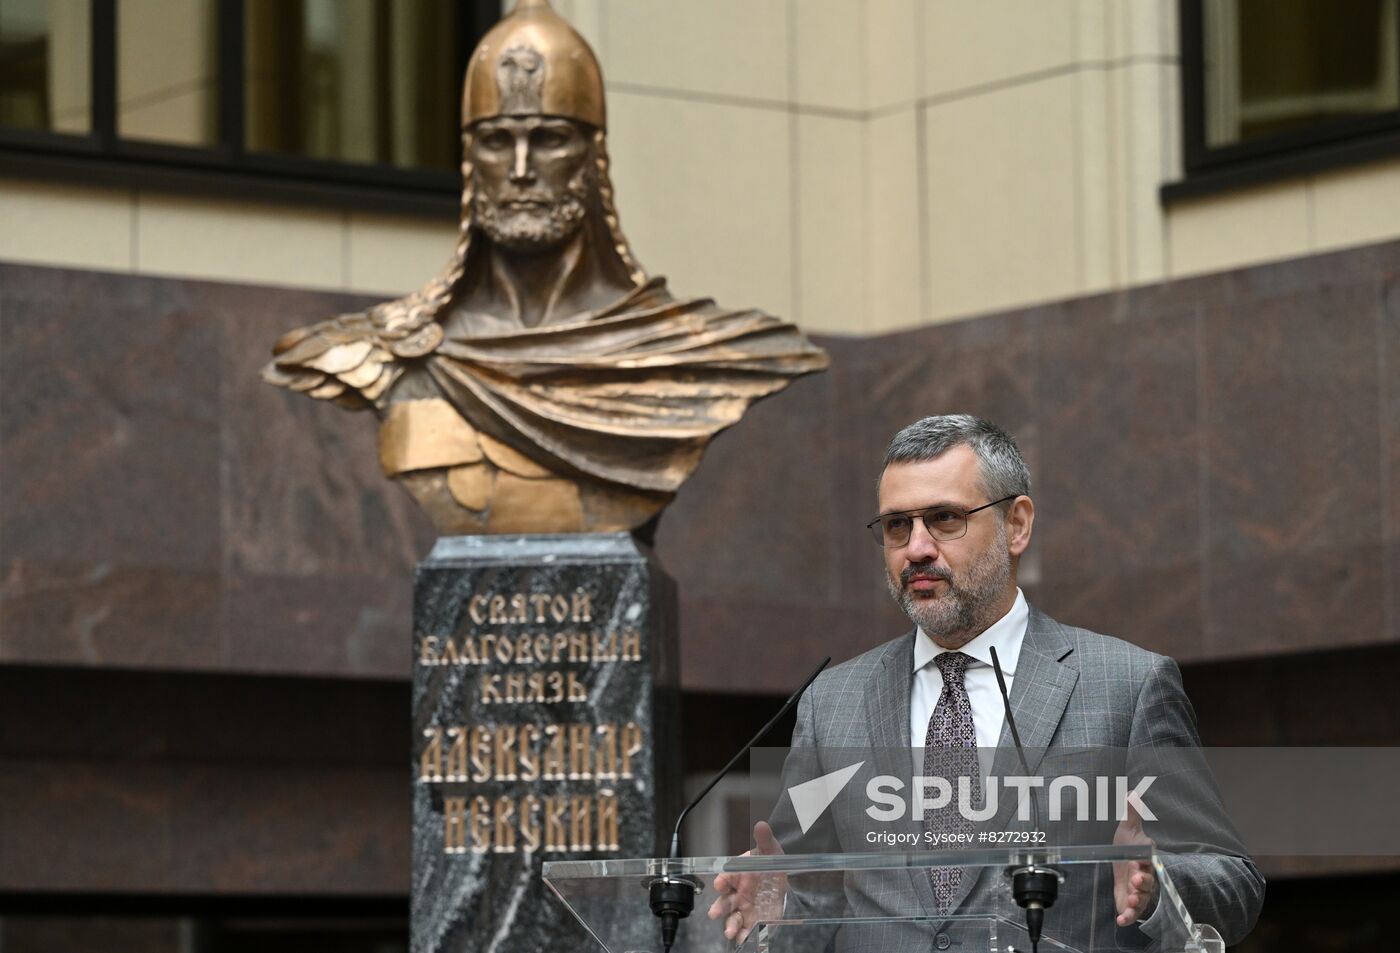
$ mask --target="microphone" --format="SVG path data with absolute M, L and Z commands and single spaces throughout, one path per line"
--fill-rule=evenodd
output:
M 673 875 L 663 866 L 663 874 L 649 883 L 649 900 L 652 911 L 662 922 L 662 937 L 665 953 L 670 953 L 677 934 L 679 922 L 693 911 L 695 894 L 700 885 L 695 878 L 682 875 Z M 783 717 L 798 701 L 802 695 L 831 661 L 828 655 L 789 698 L 780 709 L 705 786 L 701 791 L 680 813 L 674 826 L 667 861 L 679 860 L 680 855 L 680 828 L 687 815 Z
M 1062 875 L 1056 868 L 1037 865 L 1032 856 L 1028 865 L 1011 870 L 1013 897 L 1018 905 L 1026 910 L 1026 925 L 1032 953 L 1038 953 L 1038 944 L 1041 937 L 1045 910 L 1054 905 Z M 1014 718 L 1003 671 L 1000 665 L 996 649 L 993 645 L 990 652 L 997 682 L 1003 700 L 1006 718 L 1023 772 L 1026 776 L 1030 776 L 1030 769 Z M 1035 830 L 1038 835 L 1043 835 L 1038 802 L 1032 789 L 1027 788 L 1032 800 Z

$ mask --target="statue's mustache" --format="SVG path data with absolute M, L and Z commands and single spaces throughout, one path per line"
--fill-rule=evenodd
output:
M 499 195 L 495 200 L 497 204 L 507 205 L 524 204 L 547 206 L 552 206 L 566 200 L 569 196 L 565 194 L 555 194 L 535 192 L 524 192 Z

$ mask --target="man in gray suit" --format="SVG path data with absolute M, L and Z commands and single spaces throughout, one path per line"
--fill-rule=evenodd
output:
M 1028 470 L 1011 436 L 987 421 L 963 415 L 924 418 L 898 432 L 887 448 L 878 493 L 880 515 L 868 526 L 883 550 L 889 590 L 917 628 L 824 673 L 800 699 L 792 747 L 819 760 L 822 749 L 902 749 L 947 750 L 1011 748 L 1012 740 L 989 652 L 994 647 L 1008 684 L 1011 709 L 1034 774 L 1046 749 L 1180 749 L 1200 746 L 1194 715 L 1175 662 L 1120 640 L 1062 624 L 1029 606 L 1017 585 L 1018 562 L 1030 543 L 1035 514 Z M 1246 854 L 1208 781 L 1186 787 L 1195 829 L 1207 834 L 1162 862 L 1193 918 L 1218 928 L 1228 943 L 1238 942 L 1252 929 L 1262 903 L 1265 882 Z M 898 911 L 938 915 L 1005 902 L 1005 893 L 985 870 L 935 873 L 892 871 L 844 886 L 847 913 L 876 917 Z M 1114 865 L 1111 923 L 1095 925 L 1095 935 L 1116 935 L 1113 946 L 1151 946 L 1159 898 L 1153 868 L 1146 862 Z M 714 881 L 720 895 L 708 913 L 723 921 L 727 937 L 742 939 L 764 913 L 755 905 L 752 880 L 726 873 Z M 803 840 L 799 852 L 870 850 L 849 819 L 832 821 L 822 841 Z M 1070 877 L 1057 916 L 1083 919 L 1109 905 L 1093 896 L 1110 885 L 1076 889 Z M 1114 832 L 1114 843 L 1150 843 L 1135 812 Z M 783 851 L 769 823 L 755 826 L 756 854 Z M 888 933 L 855 946 L 886 949 L 914 945 Z M 787 840 L 791 805 L 773 821 Z M 804 899 L 796 888 L 788 894 L 788 916 Z

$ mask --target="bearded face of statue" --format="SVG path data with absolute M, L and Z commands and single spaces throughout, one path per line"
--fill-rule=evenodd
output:
M 471 129 L 469 151 L 474 176 L 473 217 L 489 239 L 511 251 L 529 253 L 545 251 L 562 243 L 580 229 L 596 190 L 592 134 L 584 124 L 572 120 L 546 116 L 504 116 L 481 121 Z

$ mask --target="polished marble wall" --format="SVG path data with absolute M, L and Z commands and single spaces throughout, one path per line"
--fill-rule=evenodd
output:
M 896 428 L 924 414 L 965 411 L 991 417 L 1016 435 L 1032 468 L 1038 523 L 1021 577 L 1030 599 L 1063 620 L 1119 635 L 1188 663 L 1395 642 L 1400 503 L 1400 283 L 1400 243 L 1389 243 L 875 337 L 822 339 L 834 357 L 829 373 L 800 381 L 720 437 L 660 527 L 658 553 L 681 587 L 686 690 L 778 693 L 821 652 L 847 658 L 902 631 L 881 579 L 879 551 L 864 534 L 882 445 Z M 409 573 L 433 539 L 427 521 L 377 470 L 373 421 L 269 387 L 256 377 L 271 340 L 305 320 L 362 306 L 366 299 L 334 294 L 0 264 L 0 663 L 406 679 Z M 732 665 L 737 645 L 749 663 Z
M 831 342 L 835 359 L 827 377 L 798 385 L 792 399 L 763 405 L 730 440 L 720 443 L 672 514 L 661 552 L 682 581 L 687 681 L 705 686 L 724 678 L 763 681 L 794 653 L 811 656 L 829 644 L 841 658 L 900 632 L 901 622 L 878 581 L 878 555 L 857 529 L 873 512 L 873 483 L 882 446 L 894 429 L 924 414 L 965 411 L 993 418 L 1016 435 L 1032 469 L 1038 522 L 1021 578 L 1030 600 L 1064 621 L 1114 634 L 1190 663 L 1396 642 L 1397 548 L 1400 543 L 1400 315 L 1400 244 L 1392 243 L 1044 306 L 890 336 Z M 710 632 L 756 633 L 773 663 L 733 673 L 707 646 Z
M 429 524 L 376 467 L 374 422 L 261 384 L 256 372 L 282 330 L 367 302 L 338 294 L 0 264 L 0 891 L 394 898 L 406 892 L 410 574 L 433 540 Z M 1038 523 L 1021 579 L 1031 600 L 1062 620 L 1119 635 L 1182 660 L 1208 743 L 1400 743 L 1400 710 L 1389 688 L 1400 669 L 1396 608 L 1400 551 L 1400 243 L 1390 243 L 876 337 L 824 339 L 833 367 L 765 403 L 718 441 L 661 526 L 657 550 L 681 589 L 686 770 L 717 767 L 822 653 L 844 659 L 905 631 L 883 588 L 878 550 L 865 534 L 879 455 L 893 430 L 923 414 L 966 411 L 992 417 L 1016 434 L 1033 470 Z

